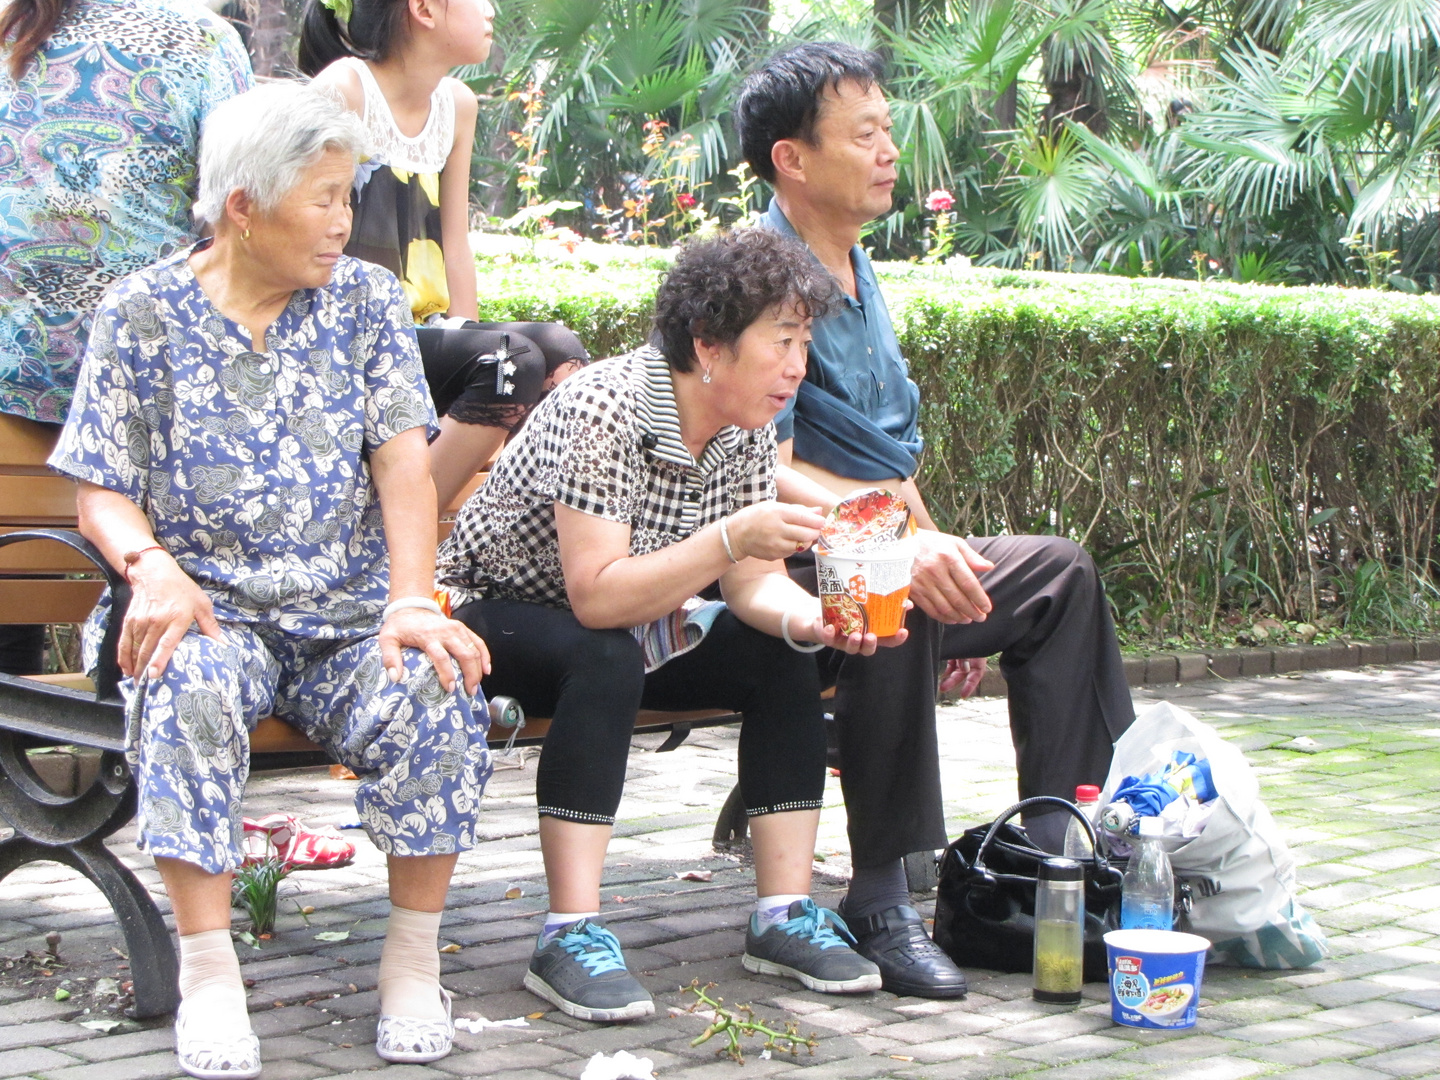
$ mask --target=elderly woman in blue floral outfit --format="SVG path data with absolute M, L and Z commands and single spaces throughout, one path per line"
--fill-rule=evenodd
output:
M 440 987 L 436 936 L 457 853 L 469 848 L 490 763 L 482 726 L 475 719 L 478 685 L 490 662 L 483 643 L 464 625 L 444 617 L 433 598 L 436 503 L 426 447 L 435 425 L 403 291 L 389 271 L 342 255 L 350 226 L 349 199 L 362 138 L 353 116 L 328 96 L 297 84 L 272 84 L 236 98 L 214 111 L 203 136 L 197 216 L 213 225 L 214 237 L 119 282 L 98 309 L 72 410 L 51 464 L 80 481 L 80 529 L 129 580 L 133 593 L 118 645 L 129 712 L 128 746 L 139 786 L 139 842 L 153 854 L 174 908 L 181 949 L 181 996 L 175 1032 L 181 1067 L 198 1078 L 258 1076 L 259 1052 L 229 931 L 231 874 L 241 862 L 240 804 L 248 771 L 248 729 L 272 711 L 294 724 L 361 776 L 356 800 L 361 822 L 388 859 L 392 910 L 380 963 L 377 1053 L 389 1061 L 429 1061 L 448 1053 L 453 1034 L 447 993 Z M 89 660 L 110 607 L 103 601 L 86 633 Z

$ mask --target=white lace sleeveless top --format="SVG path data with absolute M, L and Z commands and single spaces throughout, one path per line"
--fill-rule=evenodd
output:
M 364 110 L 361 119 L 366 132 L 371 160 L 398 170 L 420 173 L 440 173 L 443 169 L 453 146 L 455 129 L 454 97 L 442 80 L 431 96 L 429 117 L 422 131 L 413 138 L 405 136 L 398 128 L 382 91 L 369 68 L 362 59 L 350 57 L 339 61 L 355 71 L 363 88 Z

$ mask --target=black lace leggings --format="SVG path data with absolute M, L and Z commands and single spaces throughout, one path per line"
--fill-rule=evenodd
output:
M 721 708 L 742 712 L 738 770 L 743 800 L 750 815 L 820 808 L 825 780 L 826 737 L 820 699 L 820 674 L 814 657 L 791 650 L 783 641 L 747 626 L 726 609 L 700 645 L 646 675 L 639 643 L 628 630 L 591 630 L 582 626 L 571 611 L 517 601 L 480 600 L 462 606 L 454 613 L 486 641 L 493 667 L 482 686 L 488 695 L 512 695 L 532 715 L 553 717 L 538 766 L 536 791 L 539 814 L 582 823 L 612 824 L 620 802 L 634 722 L 639 708 L 674 710 Z
M 438 416 L 448 415 L 458 422 L 515 430 L 542 395 L 544 380 L 567 361 L 589 362 L 589 353 L 574 333 L 559 323 L 469 323 L 462 329 L 419 327 L 416 331 L 426 378 Z

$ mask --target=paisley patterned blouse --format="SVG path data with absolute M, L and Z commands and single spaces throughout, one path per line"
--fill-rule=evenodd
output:
M 212 107 L 252 86 L 250 62 L 233 28 L 193 0 L 82 0 L 57 28 L 17 83 L 0 70 L 0 411 L 54 423 L 65 420 L 92 315 L 104 291 L 118 279 L 169 254 L 190 237 L 199 126 Z
M 406 297 L 393 275 L 379 267 L 342 256 L 327 287 L 298 291 L 267 332 L 265 353 L 252 351 L 249 335 L 212 306 L 188 265 L 188 251 L 127 277 L 104 298 L 96 317 L 70 416 L 49 464 L 60 472 L 123 493 L 145 511 L 161 543 L 212 598 L 219 620 L 273 627 L 295 636 L 347 640 L 375 633 L 387 597 L 388 565 L 379 500 L 370 474 L 369 454 L 392 437 L 414 427 L 438 430 L 425 385 Z

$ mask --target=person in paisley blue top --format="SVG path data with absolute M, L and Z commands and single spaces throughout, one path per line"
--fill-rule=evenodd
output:
M 457 853 L 470 848 L 490 759 L 474 710 L 489 661 L 483 642 L 433 600 L 436 501 L 426 447 L 435 426 L 404 293 L 392 273 L 342 254 L 350 226 L 349 195 L 363 138 L 354 117 L 330 96 L 296 83 L 273 83 L 220 105 L 205 127 L 197 216 L 213 225 L 215 236 L 118 282 L 98 309 L 71 413 L 50 464 L 80 481 L 79 528 L 129 580 L 133 593 L 117 646 L 127 705 L 127 751 L 137 779 L 139 842 L 153 854 L 175 910 L 181 955 L 181 1004 L 175 1027 L 181 1066 L 193 1076 L 254 1077 L 261 1066 L 230 935 L 230 875 L 242 860 L 240 804 L 248 768 L 248 729 L 271 712 L 293 723 L 361 777 L 355 800 L 360 820 L 388 860 L 392 907 L 379 973 L 378 1054 L 389 1061 L 429 1061 L 448 1053 L 453 1035 L 448 994 L 440 987 L 436 936 Z M 84 635 L 90 664 L 110 609 L 103 597 Z
M 193 235 L 190 211 L 201 122 L 214 106 L 252 86 L 250 62 L 232 26 L 193 0 L 11 0 L 0 16 L 0 43 L 8 44 L 0 79 L 0 412 L 51 423 L 64 422 L 95 308 L 106 289 L 123 276 L 170 254 Z

